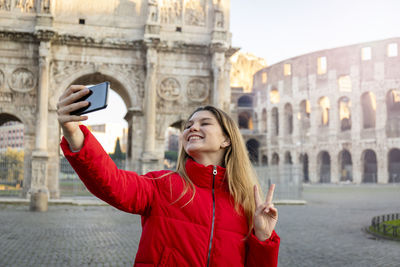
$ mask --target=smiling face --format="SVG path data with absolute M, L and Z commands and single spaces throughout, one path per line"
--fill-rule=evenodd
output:
M 195 161 L 204 165 L 221 165 L 226 147 L 230 145 L 229 139 L 224 135 L 221 127 L 214 115 L 210 111 L 202 110 L 193 114 L 186 124 L 182 136 L 182 144 L 187 154 L 192 157 Z

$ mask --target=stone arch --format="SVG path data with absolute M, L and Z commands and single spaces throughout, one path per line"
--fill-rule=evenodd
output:
M 16 189 L 9 192 L 13 194 L 20 194 L 22 187 L 25 187 L 24 191 L 27 190 L 30 173 L 30 167 L 31 157 L 30 152 L 33 148 L 33 144 L 26 140 L 27 139 L 25 134 L 26 130 L 26 126 L 21 116 L 8 113 L 0 113 L 0 126 L 5 133 L 4 135 L 0 133 L 0 181 L 1 184 L 6 184 L 6 186 L 14 187 Z M 24 157 L 23 162 L 13 160 L 9 161 L 3 156 L 9 148 L 15 151 L 15 150 L 24 152 Z
M 320 183 L 330 183 L 331 181 L 331 162 L 329 153 L 326 151 L 320 151 L 317 157 L 317 162 L 319 171 Z
M 69 86 L 76 83 L 85 84 L 94 84 L 99 83 L 105 81 L 110 81 L 110 86 L 116 93 L 120 95 L 128 109 L 141 110 L 142 108 L 142 104 L 140 100 L 140 92 L 133 87 L 132 82 L 123 76 L 119 73 L 110 69 L 103 69 L 99 72 L 97 72 L 92 68 L 86 68 L 78 71 L 72 74 L 63 81 L 60 85 L 54 85 L 63 90 L 58 93 L 60 94 Z
M 363 168 L 362 173 L 362 182 L 365 183 L 377 183 L 377 172 L 378 168 L 377 163 L 377 159 L 375 151 L 371 150 L 372 149 L 368 149 L 364 151 L 363 150 L 362 157 Z
M 280 162 L 279 155 L 279 154 L 275 152 L 272 154 L 271 165 L 279 165 L 279 160 Z
M 238 107 L 252 107 L 253 105 L 253 101 L 252 97 L 251 97 L 247 95 L 245 95 L 241 96 L 238 100 Z
M 261 131 L 264 133 L 266 133 L 268 131 L 267 122 L 267 112 L 265 107 L 262 111 L 261 127 Z
M 272 131 L 273 135 L 278 136 L 279 134 L 279 112 L 277 107 L 273 107 L 271 112 L 272 126 Z
M 285 130 L 284 131 L 286 135 L 291 135 L 293 132 L 293 111 L 292 106 L 290 103 L 286 103 L 284 107 L 284 117 L 285 122 L 284 126 Z
M 351 102 L 349 98 L 345 96 L 342 96 L 338 101 L 339 118 L 340 126 L 340 130 L 341 132 L 351 130 L 352 125 L 351 118 Z
M 307 153 L 302 153 L 301 155 L 300 153 L 299 161 L 302 166 L 303 182 L 308 183 L 309 181 L 309 162 Z
M 258 165 L 259 161 L 259 150 L 260 144 L 257 140 L 253 139 L 251 139 L 246 142 L 246 147 L 248 151 L 250 160 L 253 164 Z
M 375 128 L 376 124 L 376 98 L 373 92 L 366 92 L 361 95 L 362 119 L 362 128 L 364 129 Z
M 400 90 L 391 90 L 387 92 L 386 97 L 387 118 L 386 125 L 386 133 L 388 137 L 400 137 Z
M 389 179 L 389 183 L 400 183 L 400 149 L 394 148 L 390 150 L 388 154 L 388 163 Z
M 339 154 L 338 156 L 339 168 L 340 181 L 352 181 L 353 179 L 352 159 L 351 155 L 349 151 L 345 149 L 343 149 Z
M 275 88 L 274 88 L 270 90 L 270 103 L 273 104 L 278 104 L 280 101 L 280 96 L 279 91 Z
M 253 123 L 251 115 L 248 111 L 243 111 L 239 113 L 238 118 L 238 124 L 240 129 L 248 129 L 252 130 L 253 128 Z
M 284 164 L 288 165 L 292 165 L 293 164 L 292 157 L 290 151 L 286 151 L 285 153 L 284 160 Z
M 330 102 L 329 100 L 325 95 L 318 100 L 318 102 L 320 113 L 319 121 L 318 125 L 321 127 L 327 127 L 329 124 L 330 118 L 329 114 L 330 106 Z
M 268 166 L 268 156 L 267 155 L 263 155 L 262 157 L 262 161 L 261 162 L 262 166 Z

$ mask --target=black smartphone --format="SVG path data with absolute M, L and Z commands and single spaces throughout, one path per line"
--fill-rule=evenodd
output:
M 79 109 L 70 113 L 72 115 L 81 115 L 85 114 L 99 110 L 107 108 L 107 104 L 108 92 L 110 84 L 109 82 L 104 82 L 99 84 L 88 87 L 90 91 L 88 94 L 81 98 L 76 101 L 75 102 L 75 103 L 83 101 L 88 101 L 89 105 L 85 107 Z

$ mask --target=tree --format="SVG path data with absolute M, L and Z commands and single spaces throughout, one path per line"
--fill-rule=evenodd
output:
M 24 151 L 19 151 L 15 149 L 8 147 L 5 153 L 0 155 L 0 180 L 9 184 L 19 184 L 23 181 L 24 173 Z

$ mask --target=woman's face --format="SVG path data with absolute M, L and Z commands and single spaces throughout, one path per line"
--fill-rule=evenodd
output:
M 182 136 L 182 144 L 186 153 L 197 161 L 197 159 L 208 159 L 207 163 L 199 162 L 206 165 L 214 164 L 219 165 L 224 155 L 224 150 L 230 143 L 227 137 L 223 133 L 222 129 L 214 115 L 210 111 L 202 110 L 204 111 L 199 111 L 193 114 L 186 124 Z

